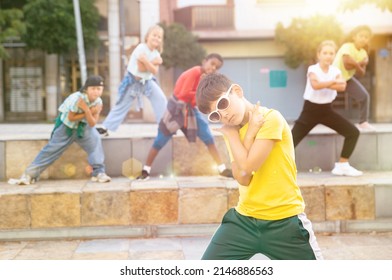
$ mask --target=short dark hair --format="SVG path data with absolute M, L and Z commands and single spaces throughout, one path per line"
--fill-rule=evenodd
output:
M 372 32 L 371 28 L 367 25 L 360 25 L 351 30 L 347 37 L 347 40 L 345 40 L 351 42 L 353 41 L 353 37 L 357 34 L 362 31 L 367 31 L 372 37 Z
M 211 103 L 219 99 L 220 96 L 229 88 L 232 83 L 232 81 L 228 79 L 225 75 L 218 73 L 212 73 L 205 76 L 199 83 L 196 94 L 196 100 L 199 111 L 205 114 L 210 113 L 210 107 Z
M 205 59 L 206 60 L 208 60 L 214 58 L 218 59 L 223 65 L 223 60 L 222 56 L 216 53 L 211 53 L 207 55 Z

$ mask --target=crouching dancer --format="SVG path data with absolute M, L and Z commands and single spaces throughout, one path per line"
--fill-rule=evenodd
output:
M 251 104 L 245 97 L 243 90 L 238 84 L 233 84 L 226 76 L 219 74 L 208 74 L 199 84 L 196 95 L 198 108 L 202 112 L 207 114 L 210 121 L 223 123 L 223 127 L 218 129 L 224 135 L 231 157 L 233 175 L 239 184 L 239 200 L 237 206 L 229 210 L 224 216 L 221 224 L 213 236 L 202 258 L 208 260 L 239 260 L 250 259 L 253 255 L 260 253 L 271 259 L 299 259 L 306 260 L 322 258 L 311 224 L 304 213 L 305 205 L 300 189 L 297 183 L 293 141 L 289 125 L 278 111 Z
M 86 81 L 83 87 L 78 91 L 68 96 L 59 108 L 59 113 L 50 139 L 48 143 L 38 154 L 34 160 L 27 168 L 21 178 L 17 179 L 11 179 L 7 182 L 11 184 L 28 185 L 34 183 L 39 179 L 40 174 L 56 160 L 60 157 L 65 150 L 74 142 L 78 143 L 88 154 L 88 161 L 92 168 L 92 181 L 102 183 L 111 181 L 111 179 L 105 172 L 104 157 L 104 153 L 99 133 L 94 127 L 98 121 L 100 113 L 102 109 L 102 101 L 101 97 L 104 85 L 102 77 L 98 76 L 91 76 Z

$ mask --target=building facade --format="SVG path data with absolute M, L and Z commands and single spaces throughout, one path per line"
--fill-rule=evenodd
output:
M 101 17 L 99 30 L 100 46 L 86 54 L 88 74 L 100 74 L 105 78 L 106 86 L 103 98 L 105 105 L 103 115 L 115 104 L 118 86 L 122 78 L 126 64 L 127 57 L 135 46 L 142 41 L 149 26 L 161 22 L 171 23 L 176 22 L 184 24 L 188 30 L 194 33 L 207 52 L 218 52 L 224 57 L 225 62 L 221 72 L 227 75 L 234 81 L 242 85 L 249 99 L 254 102 L 259 101 L 266 106 L 278 109 L 289 121 L 296 120 L 301 110 L 303 102 L 302 96 L 305 85 L 306 66 L 301 66 L 296 69 L 291 69 L 284 64 L 283 57 L 285 49 L 274 41 L 275 26 L 279 21 L 288 26 L 294 17 L 306 18 L 317 13 L 333 13 L 342 24 L 343 28 L 347 32 L 356 25 L 367 24 L 373 29 L 374 35 L 370 45 L 371 64 L 368 69 L 368 74 L 364 81 L 371 93 L 371 116 L 373 122 L 392 122 L 392 80 L 386 76 L 392 71 L 392 13 L 369 6 L 350 12 L 335 12 L 338 1 L 280 0 L 110 0 L 95 0 Z M 7 46 L 12 58 L 0 62 L 0 122 L 50 121 L 55 118 L 58 106 L 66 96 L 81 86 L 77 55 L 62 56 L 42 54 L 38 51 L 26 52 L 22 42 Z M 166 95 L 170 97 L 178 71 L 161 67 L 158 78 Z M 151 109 L 147 100 L 144 109 L 141 113 L 131 109 L 128 119 L 132 121 L 154 121 Z M 349 111 L 355 104 L 343 104 L 343 110 Z

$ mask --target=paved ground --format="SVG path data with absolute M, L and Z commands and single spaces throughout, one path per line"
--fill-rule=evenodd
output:
M 0 242 L 0 259 L 5 260 L 69 260 L 74 259 L 79 260 L 83 259 L 94 260 L 199 260 L 209 242 L 210 236 L 204 237 L 165 238 L 145 239 L 112 239 L 78 240 L 36 241 L 8 242 Z M 326 260 L 392 260 L 392 232 L 387 233 L 345 234 L 324 235 L 318 233 L 317 237 L 320 247 Z M 260 255 L 256 255 L 253 259 L 265 259 Z

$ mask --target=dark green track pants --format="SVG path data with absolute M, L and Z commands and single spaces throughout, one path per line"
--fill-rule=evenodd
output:
M 302 214 L 280 220 L 262 220 L 241 215 L 233 208 L 227 212 L 223 218 L 222 223 L 213 236 L 202 258 L 204 260 L 244 260 L 252 258 L 255 254 L 260 253 L 271 259 L 302 260 L 306 260 L 323 259 L 310 223 L 305 214 Z

